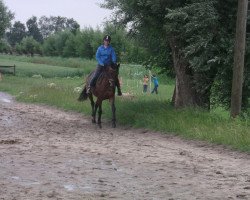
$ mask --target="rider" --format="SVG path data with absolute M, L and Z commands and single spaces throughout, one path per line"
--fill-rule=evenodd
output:
M 113 48 L 110 44 L 111 40 L 111 38 L 109 35 L 105 35 L 103 39 L 103 45 L 99 46 L 96 53 L 96 59 L 98 63 L 93 77 L 92 78 L 87 89 L 87 93 L 90 93 L 90 88 L 95 86 L 97 80 L 101 73 L 104 68 L 112 64 L 116 64 L 116 56 L 115 52 Z M 117 87 L 118 91 L 118 95 L 121 96 L 122 94 L 118 78 L 118 76 L 116 81 L 115 79 L 115 83 Z

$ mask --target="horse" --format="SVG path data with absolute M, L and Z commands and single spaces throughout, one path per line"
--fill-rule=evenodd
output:
M 87 86 L 89 85 L 90 81 L 93 76 L 95 72 L 95 71 L 91 72 L 87 77 L 86 79 L 86 83 L 78 99 L 80 101 L 82 101 L 89 99 L 91 103 L 92 111 L 92 123 L 96 123 L 96 113 L 98 109 L 98 118 L 97 123 L 101 129 L 102 127 L 101 123 L 102 107 L 102 101 L 107 100 L 109 100 L 111 106 L 112 114 L 112 127 L 115 128 L 116 126 L 116 114 L 115 99 L 115 95 L 116 81 L 118 81 L 118 76 L 120 64 L 112 64 L 112 65 L 104 67 L 104 68 L 98 79 L 97 79 L 95 87 L 91 88 L 91 92 L 87 95 Z M 93 96 L 97 97 L 95 103 L 94 100 Z

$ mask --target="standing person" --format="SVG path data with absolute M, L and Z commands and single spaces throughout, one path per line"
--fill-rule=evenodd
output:
M 152 95 L 155 91 L 156 94 L 158 94 L 158 89 L 159 83 L 157 78 L 156 75 L 152 75 L 152 80 L 154 84 L 154 87 L 151 93 Z
M 91 87 L 94 87 L 98 78 L 105 67 L 109 66 L 112 64 L 116 64 L 117 58 L 116 59 L 116 54 L 113 47 L 110 45 L 111 39 L 112 38 L 108 35 L 105 35 L 103 39 L 103 45 L 100 45 L 97 50 L 96 53 L 96 59 L 98 63 L 94 74 L 87 89 L 87 93 L 91 93 L 90 92 Z M 121 96 L 122 94 L 118 78 L 118 76 L 116 81 L 115 79 L 115 83 L 117 87 L 118 91 L 118 95 Z
M 147 75 L 144 75 L 143 80 L 143 92 L 146 93 L 147 91 L 149 79 Z

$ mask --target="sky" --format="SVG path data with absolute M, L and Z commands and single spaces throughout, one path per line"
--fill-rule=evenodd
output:
M 48 17 L 53 16 L 59 16 L 63 17 L 72 18 L 80 24 L 81 28 L 87 27 L 98 28 L 96 27 L 102 28 L 103 23 L 105 20 L 110 18 L 112 11 L 99 7 L 98 3 L 103 3 L 103 0 L 3 0 L 4 4 L 10 11 L 15 13 L 15 19 L 12 21 L 20 21 L 25 24 L 28 19 L 33 16 L 39 18 L 44 15 Z

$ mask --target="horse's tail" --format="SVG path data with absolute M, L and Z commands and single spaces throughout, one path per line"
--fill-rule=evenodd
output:
M 87 100 L 88 97 L 86 85 L 85 85 L 78 99 L 78 101 L 82 101 Z

